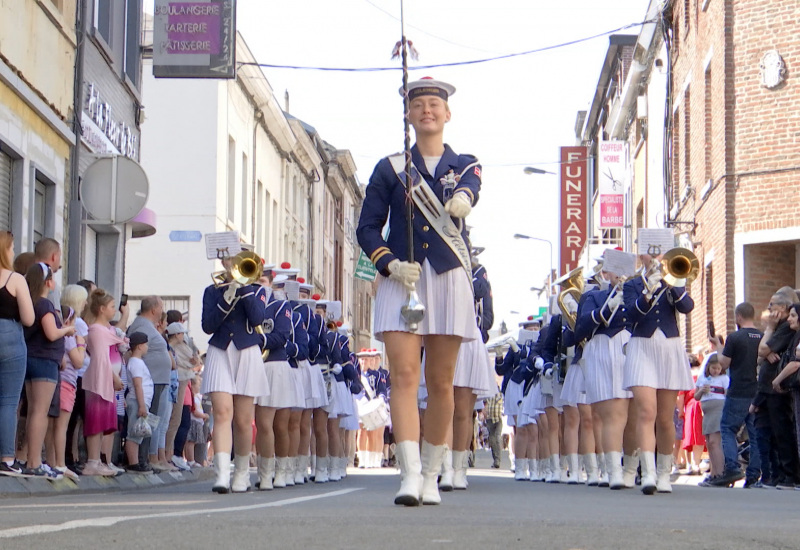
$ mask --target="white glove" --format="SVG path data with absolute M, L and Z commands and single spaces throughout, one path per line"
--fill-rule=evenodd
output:
M 663 275 L 660 269 L 650 274 L 647 278 L 647 286 L 650 288 L 657 288 L 663 279 Z
M 235 298 L 238 290 L 242 285 L 236 281 L 232 281 L 228 286 L 224 294 L 224 298 L 227 303 L 231 304 Z
M 609 311 L 613 311 L 620 306 L 623 302 L 623 297 L 621 293 L 617 292 L 610 298 L 607 304 Z
M 465 192 L 456 192 L 453 196 L 444 206 L 445 211 L 452 217 L 461 218 L 467 217 L 471 211 L 472 207 L 470 198 Z
M 336 362 L 331 370 L 336 376 L 342 372 L 342 368 L 341 364 L 337 363 Z
M 510 337 L 506 339 L 506 341 L 514 352 L 519 352 L 520 349 L 517 343 L 514 339 L 513 337 Z
M 537 357 L 534 361 L 534 367 L 538 370 L 542 370 L 543 366 L 544 366 L 544 362 L 542 357 Z
M 550 379 L 553 377 L 553 370 L 552 368 L 548 368 L 548 369 L 544 371 L 544 377 Z
M 686 285 L 686 280 L 687 279 L 684 278 L 680 279 L 676 279 L 674 285 L 673 283 L 673 288 L 684 288 Z
M 419 263 L 413 263 L 394 259 L 388 265 L 388 269 L 390 273 L 389 277 L 403 284 L 408 290 L 413 290 L 415 283 L 419 280 L 421 272 L 421 267 Z
M 578 303 L 571 294 L 565 296 L 564 300 L 568 313 L 576 314 L 578 310 Z

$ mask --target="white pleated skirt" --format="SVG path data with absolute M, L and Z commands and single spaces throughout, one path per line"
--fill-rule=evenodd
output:
M 680 337 L 668 338 L 659 328 L 650 338 L 632 337 L 628 343 L 624 368 L 623 385 L 624 389 L 641 386 L 667 390 L 690 390 L 693 386 L 690 366 L 683 342 Z
M 305 395 L 298 369 L 292 368 L 287 361 L 268 361 L 262 364 L 270 384 L 270 393 L 266 396 L 259 396 L 256 401 L 257 406 L 270 407 L 279 409 L 286 408 L 305 408 Z
M 519 404 L 523 397 L 523 391 L 524 389 L 522 384 L 509 380 L 504 396 L 504 413 L 510 417 L 517 415 L 519 410 Z
M 562 405 L 575 407 L 579 404 L 587 404 L 587 397 L 585 391 L 585 381 L 583 367 L 580 363 L 574 363 L 569 366 L 561 392 L 560 396 Z M 583 362 L 583 358 L 579 361 Z
M 453 386 L 471 388 L 477 396 L 482 396 L 488 392 L 492 392 L 490 396 L 496 393 L 496 383 L 493 375 L 494 371 L 490 363 L 488 352 L 481 339 L 476 339 L 467 342 L 463 342 L 459 349 L 455 372 Z
M 480 334 L 475 321 L 474 299 L 470 280 L 460 267 L 438 275 L 426 258 L 422 264 L 422 272 L 416 287 L 417 293 L 426 310 L 416 334 L 423 335 L 452 335 L 459 336 L 465 341 L 480 339 Z M 407 291 L 401 283 L 379 275 L 377 279 L 379 283 L 375 303 L 374 334 L 379 341 L 383 341 L 382 333 L 392 331 L 409 332 L 401 313 L 401 307 L 407 302 Z
M 308 360 L 299 362 L 299 369 L 301 376 L 305 397 L 305 408 L 311 409 L 323 407 L 328 401 L 327 389 L 325 383 L 321 370 L 316 366 L 311 365 Z
M 261 351 L 258 346 L 252 346 L 239 351 L 231 341 L 226 351 L 209 345 L 206 356 L 202 385 L 202 393 L 222 392 L 234 395 L 257 397 L 270 395 L 270 384 L 264 369 L 264 364 L 261 359 Z
M 519 412 L 518 418 L 524 419 L 529 423 L 536 423 L 536 418 L 539 414 L 543 414 L 543 410 L 538 409 L 536 406 L 540 394 L 538 382 L 529 391 L 527 395 L 523 399 Z
M 532 393 L 536 389 L 536 393 L 531 404 L 535 409 L 543 411 L 547 408 L 557 408 L 561 413 L 561 408 L 563 405 L 561 398 L 561 389 L 563 387 L 554 380 L 553 385 L 553 395 L 546 395 L 542 393 L 540 383 L 530 390 Z
M 353 415 L 349 415 L 340 419 L 339 427 L 348 430 L 359 430 L 360 426 L 358 416 Z
M 630 333 L 626 330 L 622 330 L 612 338 L 604 334 L 597 334 L 589 340 L 584 351 L 586 392 L 587 402 L 591 404 L 612 399 L 632 399 L 632 393 L 624 389 L 623 383 L 625 356 L 623 351 L 624 347 L 630 340 Z
M 324 408 L 328 413 L 329 418 L 340 418 L 353 415 L 357 416 L 356 410 L 352 394 L 347 387 L 345 381 L 339 382 L 331 375 L 331 396 L 328 405 Z

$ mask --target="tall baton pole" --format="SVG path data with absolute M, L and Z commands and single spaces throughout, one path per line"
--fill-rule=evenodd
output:
M 411 173 L 411 166 L 412 162 L 409 117 L 410 105 L 408 91 L 408 44 L 404 30 L 404 19 L 403 0 L 400 3 L 401 19 L 401 43 L 404 116 L 405 193 L 407 226 L 407 240 L 408 246 L 407 253 L 409 262 L 414 263 L 414 232 L 413 223 L 414 207 L 411 192 L 413 184 Z M 401 314 L 405 321 L 410 332 L 416 332 L 420 321 L 425 317 L 425 307 L 420 300 L 413 285 L 408 291 L 407 301 L 401 308 Z

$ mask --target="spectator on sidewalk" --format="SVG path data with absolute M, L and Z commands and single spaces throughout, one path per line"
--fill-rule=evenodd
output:
M 142 444 L 143 450 L 149 453 L 149 461 L 156 471 L 164 471 L 173 469 L 166 463 L 166 458 L 159 460 L 159 449 L 165 450 L 166 433 L 170 421 L 172 406 L 169 398 L 170 374 L 172 367 L 172 359 L 168 349 L 166 341 L 158 330 L 158 325 L 162 322 L 163 310 L 163 302 L 158 296 L 148 296 L 141 301 L 141 310 L 128 329 L 129 336 L 135 332 L 143 332 L 148 338 L 148 350 L 143 359 L 149 370 L 154 384 L 154 395 L 150 408 L 150 412 L 159 416 L 159 424 L 149 439 L 145 438 Z
M 15 459 L 17 412 L 26 375 L 27 353 L 23 327 L 29 327 L 35 322 L 35 314 L 28 286 L 24 278 L 13 270 L 14 258 L 14 237 L 9 231 L 2 231 L 0 235 L 0 310 L 0 475 L 15 476 L 22 476 L 22 467 Z
M 172 410 L 171 417 L 166 437 L 166 456 L 171 457 L 173 464 L 181 468 L 183 464 L 180 453 L 176 452 L 175 446 L 176 435 L 182 422 L 184 401 L 188 386 L 200 365 L 199 359 L 185 340 L 187 330 L 183 323 L 173 322 L 168 325 L 166 330 L 169 345 L 175 358 L 178 387 Z
M 728 374 L 730 383 L 723 408 L 721 423 L 721 435 L 725 464 L 724 473 L 717 483 L 727 485 L 745 477 L 745 489 L 760 485 L 762 457 L 759 447 L 754 415 L 748 410 L 758 389 L 757 376 L 758 348 L 763 335 L 754 325 L 755 311 L 751 303 L 743 302 L 735 307 L 735 319 L 738 330 L 730 334 L 724 345 L 718 336 L 712 337 L 711 342 L 716 348 L 720 366 Z M 749 460 L 746 472 L 742 472 L 740 468 L 737 435 L 744 424 L 746 426 L 749 442 Z
M 196 457 L 196 450 L 202 446 L 207 444 L 210 434 L 206 422 L 209 418 L 209 414 L 205 413 L 203 409 L 203 394 L 200 393 L 201 387 L 201 377 L 198 375 L 191 380 L 192 399 L 191 424 L 187 438 L 187 444 L 184 449 L 185 458 L 189 466 L 193 468 L 205 466 L 205 453 L 198 453 Z
M 702 432 L 706 439 L 710 460 L 710 473 L 705 483 L 718 479 L 724 471 L 724 456 L 720 430 L 722 413 L 729 384 L 729 376 L 723 374 L 716 351 L 707 356 L 704 369 L 696 383 L 695 398 L 700 400 L 703 416 Z
M 795 332 L 795 336 L 790 345 L 784 353 L 781 360 L 781 365 L 779 369 L 779 373 L 773 382 L 773 389 L 779 394 L 791 393 L 793 401 L 795 428 L 795 434 L 797 435 L 800 424 L 800 386 L 795 374 L 800 368 L 800 303 L 796 303 L 791 306 L 788 319 L 788 323 Z
M 35 261 L 43 263 L 49 266 L 54 276 L 61 268 L 62 253 L 60 244 L 55 239 L 44 237 L 35 244 L 34 251 Z M 61 292 L 57 282 L 54 279 L 53 287 L 48 294 L 48 298 L 55 308 L 60 308 L 60 298 Z
M 128 462 L 127 471 L 134 473 L 148 473 L 152 471 L 152 467 L 141 461 L 139 455 L 139 448 L 144 438 L 136 434 L 136 426 L 139 418 L 147 418 L 149 409 L 154 395 L 154 385 L 148 368 L 142 358 L 148 351 L 148 336 L 141 332 L 135 332 L 130 335 L 129 343 L 131 355 L 126 366 L 129 389 L 126 400 L 127 408 L 128 427 L 125 448 Z
M 502 455 L 502 442 L 501 437 L 503 426 L 503 394 L 499 392 L 491 398 L 485 400 L 484 414 L 486 419 L 486 426 L 488 430 L 488 442 L 491 449 L 493 461 L 492 468 L 500 468 L 500 464 Z
M 781 289 L 770 299 L 769 313 L 764 320 L 765 326 L 764 335 L 759 345 L 758 354 L 760 361 L 758 379 L 758 392 L 753 403 L 754 408 L 764 421 L 762 425 L 767 426 L 771 432 L 770 442 L 774 442 L 777 452 L 777 464 L 772 465 L 772 481 L 778 488 L 789 489 L 800 483 L 800 470 L 793 417 L 791 396 L 787 394 L 779 394 L 774 391 L 772 384 L 776 376 L 781 357 L 790 346 L 795 334 L 788 322 L 790 307 L 796 299 L 794 291 L 785 287 L 789 290 Z M 763 436 L 760 441 L 767 439 Z

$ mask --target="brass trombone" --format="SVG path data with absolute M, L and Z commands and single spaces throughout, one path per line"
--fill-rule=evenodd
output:
M 657 286 L 651 287 L 647 282 L 648 277 L 657 270 L 661 271 L 665 283 L 670 286 L 676 286 L 681 280 L 685 280 L 685 284 L 689 284 L 696 279 L 699 274 L 700 268 L 699 259 L 690 249 L 679 247 L 671 249 L 663 255 L 660 261 L 654 258 L 650 265 L 642 269 L 642 275 L 647 295 L 652 298 L 652 297 L 658 289 Z

